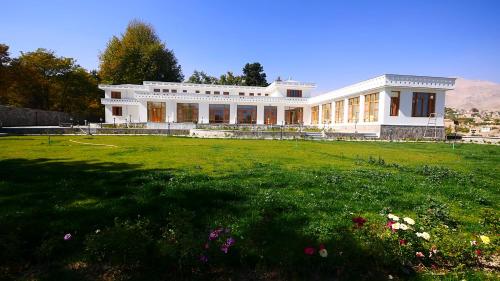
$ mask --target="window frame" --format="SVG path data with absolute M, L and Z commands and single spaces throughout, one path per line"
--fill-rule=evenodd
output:
M 123 116 L 123 108 L 120 106 L 112 106 L 112 116 Z
M 412 103 L 412 117 L 423 117 L 428 118 L 432 113 L 436 113 L 435 107 L 436 101 L 436 93 L 418 92 L 413 92 Z M 423 114 L 426 113 L 428 114 Z

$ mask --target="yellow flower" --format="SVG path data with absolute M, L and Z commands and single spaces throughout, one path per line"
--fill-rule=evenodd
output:
M 484 244 L 489 244 L 490 242 L 490 238 L 488 236 L 482 235 L 481 234 L 480 238 Z

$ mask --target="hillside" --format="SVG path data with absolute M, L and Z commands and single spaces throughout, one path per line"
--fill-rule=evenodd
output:
M 474 107 L 483 110 L 500 110 L 500 84 L 487 81 L 475 80 L 470 80 L 462 78 L 457 78 L 455 88 L 455 90 L 447 92 L 446 97 L 446 106 L 458 109 L 470 109 Z

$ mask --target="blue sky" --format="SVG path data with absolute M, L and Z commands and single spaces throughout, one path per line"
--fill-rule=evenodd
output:
M 53 50 L 59 55 L 76 58 L 78 63 L 88 69 L 97 69 L 98 56 L 112 36 L 121 34 L 130 20 L 136 18 L 151 23 L 161 38 L 175 53 L 187 78 L 195 68 L 217 76 L 228 70 L 240 73 L 244 63 L 257 61 L 262 63 L 270 81 L 278 77 L 318 83 L 318 91 L 329 90 L 385 73 L 392 73 L 462 77 L 500 82 L 500 1 L 335 1 L 235 1 L 103 1 L 17 1 L 4 1 L 0 18 L 0 41 L 10 46 L 12 56 L 41 47 Z

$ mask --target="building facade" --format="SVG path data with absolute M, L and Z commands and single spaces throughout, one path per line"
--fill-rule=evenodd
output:
M 170 124 L 229 124 L 311 126 L 326 129 L 330 132 L 361 133 L 370 133 L 382 138 L 409 138 L 414 137 L 430 127 L 444 131 L 444 116 L 445 92 L 454 88 L 455 78 L 386 74 L 336 90 L 314 96 L 310 95 L 316 87 L 314 83 L 305 83 L 294 81 L 275 81 L 266 87 L 219 85 L 146 81 L 141 85 L 99 85 L 100 89 L 105 90 L 105 96 L 101 101 L 105 108 L 105 123 L 147 123 L 148 128 L 160 128 Z

